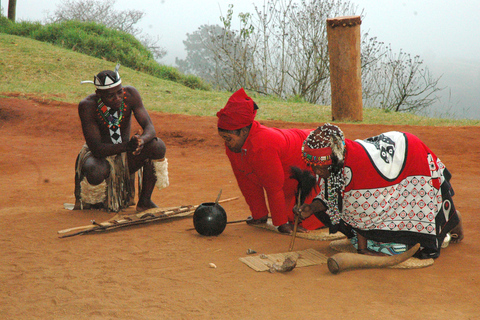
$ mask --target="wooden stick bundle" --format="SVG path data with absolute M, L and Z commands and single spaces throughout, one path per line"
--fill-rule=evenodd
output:
M 59 236 L 60 238 L 64 238 L 96 231 L 104 231 L 128 226 L 140 224 L 177 217 L 185 217 L 191 215 L 199 205 L 186 205 L 188 206 L 183 206 L 168 208 L 167 210 L 159 208 L 153 208 L 134 214 L 117 217 L 117 216 L 101 223 L 96 223 L 93 219 L 90 225 L 75 227 L 58 231 L 57 233 L 66 235 Z M 238 197 L 218 201 L 218 203 L 222 203 L 238 199 Z M 73 231 L 78 231 L 78 232 L 71 234 L 65 234 Z

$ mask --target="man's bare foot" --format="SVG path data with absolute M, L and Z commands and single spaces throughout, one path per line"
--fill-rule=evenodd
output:
M 450 231 L 451 238 L 450 243 L 458 243 L 462 241 L 464 237 L 463 229 L 463 225 L 461 216 L 459 211 L 457 209 L 457 212 L 456 212 L 459 219 L 459 223 Z
M 158 207 L 153 201 L 149 200 L 143 201 L 139 200 L 136 207 L 136 211 L 139 212 L 154 208 L 158 208 Z

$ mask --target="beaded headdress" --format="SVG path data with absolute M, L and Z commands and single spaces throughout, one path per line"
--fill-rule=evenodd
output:
M 345 139 L 342 130 L 338 127 L 329 123 L 327 123 L 312 131 L 305 140 L 302 147 L 302 157 L 307 164 L 314 165 L 329 165 L 330 176 L 326 180 L 326 185 L 325 200 L 327 208 L 326 212 L 330 219 L 332 225 L 337 225 L 341 218 L 339 197 L 343 191 L 345 182 L 343 174 L 343 170 L 345 151 Z
M 333 163 L 332 158 L 336 158 L 336 163 L 343 162 L 344 154 L 344 145 L 345 145 L 343 133 L 340 128 L 329 123 L 326 123 L 310 133 L 303 143 L 302 148 L 302 157 L 307 164 L 314 165 L 330 165 Z
M 114 71 L 106 70 L 102 71 L 95 76 L 94 77 L 94 81 L 88 81 L 90 80 L 82 81 L 81 80 L 82 85 L 84 83 L 90 83 L 94 84 L 97 89 L 100 90 L 104 90 L 117 86 L 121 84 L 121 79 L 119 74 L 118 71 L 120 67 L 120 64 L 117 64 Z

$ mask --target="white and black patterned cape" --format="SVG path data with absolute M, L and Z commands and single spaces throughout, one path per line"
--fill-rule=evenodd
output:
M 346 224 L 369 239 L 382 242 L 392 242 L 413 245 L 419 242 L 423 246 L 422 254 L 424 258 L 438 257 L 444 237 L 459 221 L 451 198 L 453 191 L 448 181 L 450 176 L 444 165 L 430 149 L 414 135 L 400 132 L 387 132 L 375 137 L 362 140 L 346 140 L 346 154 L 343 172 L 345 181 L 340 217 Z M 325 183 L 322 178 L 319 184 L 320 192 L 317 198 L 325 200 Z

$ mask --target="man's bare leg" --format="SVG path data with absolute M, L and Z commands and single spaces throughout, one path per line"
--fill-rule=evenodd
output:
M 153 192 L 154 186 L 155 188 L 156 178 L 155 171 L 153 165 L 151 161 L 146 161 L 143 170 L 142 192 L 139 195 L 139 200 L 137 204 L 136 211 L 142 211 L 153 208 L 158 208 L 158 206 L 151 200 L 151 196 Z
M 74 209 L 81 209 L 100 208 L 104 206 L 105 195 L 102 195 L 106 189 L 105 179 L 107 179 L 110 174 L 110 167 L 108 163 L 105 159 L 99 159 L 92 156 L 85 160 L 81 170 L 81 174 L 75 173 L 75 204 Z M 77 157 L 76 164 L 76 168 L 79 161 Z

